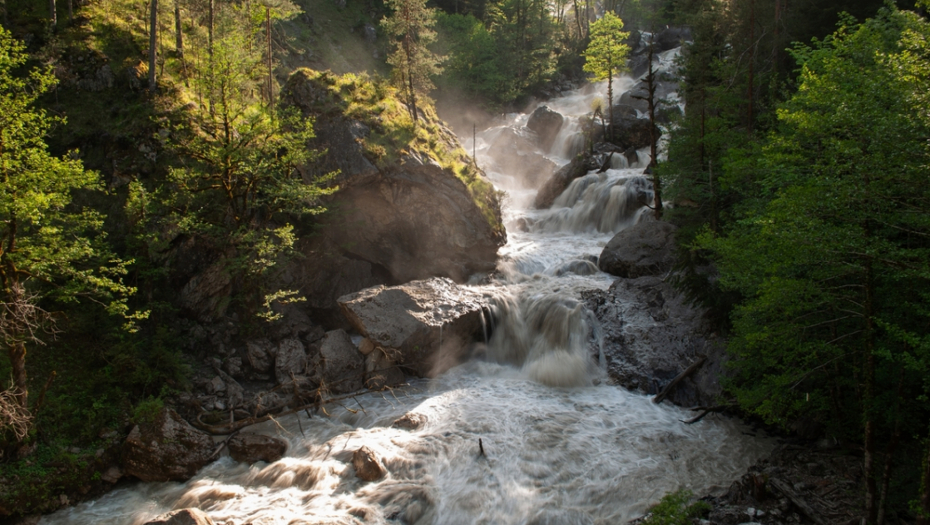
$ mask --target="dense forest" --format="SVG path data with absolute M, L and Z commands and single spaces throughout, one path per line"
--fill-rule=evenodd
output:
M 930 47 L 927 1 L 655 0 L 325 0 L 148 0 L 4 0 L 0 47 L 0 331 L 4 348 L 0 359 L 0 517 L 55 510 L 58 493 L 99 480 L 106 458 L 85 459 L 99 449 L 113 455 L 112 441 L 191 388 L 192 374 L 214 343 L 178 296 L 194 269 L 221 259 L 228 284 L 222 319 L 244 335 L 269 331 L 289 305 L 306 300 L 280 272 L 286 262 L 306 257 L 299 246 L 338 210 L 326 210 L 326 197 L 336 191 L 338 170 L 314 169 L 324 132 L 281 100 L 289 75 L 298 68 L 331 69 L 347 76 L 323 76 L 344 110 L 376 119 L 380 128 L 364 148 L 387 164 L 396 148 L 422 152 L 457 174 L 494 228 L 501 197 L 483 181 L 461 151 L 446 152 L 432 101 L 486 117 L 521 108 L 552 93 L 552 86 L 614 77 L 624 64 L 595 59 L 630 49 L 609 36 L 652 34 L 669 25 L 689 27 L 691 38 L 680 56 L 680 92 L 687 110 L 668 127 L 667 159 L 650 167 L 667 205 L 663 218 L 679 226 L 675 286 L 710 313 L 732 355 L 725 403 L 783 433 L 834 441 L 863 457 L 862 493 L 867 523 L 930 522 Z

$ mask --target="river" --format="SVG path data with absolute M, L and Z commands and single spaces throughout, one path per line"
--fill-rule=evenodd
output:
M 452 369 L 437 378 L 417 380 L 392 392 L 369 393 L 312 417 L 292 415 L 249 429 L 282 437 L 291 443 L 286 457 L 273 464 L 243 465 L 223 456 L 186 483 L 139 483 L 127 485 L 99 498 L 42 518 L 42 524 L 141 524 L 167 510 L 196 506 L 206 511 L 216 523 L 267 525 L 352 523 L 570 525 L 622 523 L 643 514 L 667 492 L 684 488 L 699 493 L 725 488 L 774 446 L 771 439 L 757 435 L 738 421 L 716 416 L 688 426 L 681 422 L 692 414 L 668 404 L 654 405 L 649 398 L 609 384 L 598 348 L 598 325 L 577 299 L 580 290 L 609 287 L 614 278 L 596 270 L 596 258 L 613 233 L 634 223 L 644 211 L 629 194 L 649 190 L 640 165 L 629 166 L 618 158 L 611 170 L 576 180 L 550 210 L 531 210 L 535 190 L 510 174 L 497 172 L 485 154 L 504 127 L 523 127 L 528 115 L 506 115 L 497 126 L 478 134 L 478 161 L 495 184 L 509 193 L 504 212 L 510 241 L 501 251 L 500 271 L 491 284 L 477 284 L 497 297 L 492 331 L 485 356 Z M 561 166 L 579 146 L 577 118 L 590 110 L 592 100 L 606 92 L 605 84 L 595 84 L 546 103 L 569 119 L 547 156 Z M 381 457 L 390 474 L 378 482 L 362 482 L 353 474 L 352 452 L 365 444 Z M 413 431 L 391 427 L 392 422 L 409 411 L 427 416 L 427 424 Z M 621 93 L 634 85 L 631 78 L 617 78 L 614 91 Z M 662 64 L 669 64 L 675 53 L 666 53 Z M 526 232 L 512 226 L 523 221 Z M 479 437 L 486 453 L 478 452 Z

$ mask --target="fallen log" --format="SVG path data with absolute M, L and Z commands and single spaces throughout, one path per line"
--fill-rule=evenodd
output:
M 794 491 L 788 483 L 776 478 L 771 478 L 769 481 L 771 485 L 789 499 L 794 506 L 809 519 L 818 525 L 826 525 L 826 523 L 810 506 L 803 498 Z
M 662 391 L 657 394 L 653 400 L 653 403 L 660 404 L 677 384 L 700 368 L 706 360 L 706 356 L 702 356 L 699 360 L 692 364 L 684 371 L 674 378 Z

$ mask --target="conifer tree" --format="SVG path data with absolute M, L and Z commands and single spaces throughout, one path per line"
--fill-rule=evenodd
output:
M 602 18 L 592 24 L 590 28 L 591 38 L 588 47 L 584 53 L 585 61 L 584 70 L 593 74 L 596 80 L 601 81 L 606 79 L 608 83 L 608 97 L 609 141 L 613 136 L 613 96 L 612 83 L 613 77 L 625 68 L 626 57 L 631 49 L 624 43 L 630 33 L 622 31 L 624 26 L 623 21 L 608 11 Z
M 435 10 L 426 7 L 426 0 L 389 0 L 388 5 L 394 12 L 380 23 L 396 48 L 389 56 L 387 61 L 393 67 L 396 78 L 406 95 L 414 123 L 418 122 L 417 107 L 417 93 L 425 94 L 435 88 L 430 78 L 442 72 L 440 65 L 442 58 L 433 53 L 428 46 L 435 41 L 436 35 L 432 28 L 436 20 Z

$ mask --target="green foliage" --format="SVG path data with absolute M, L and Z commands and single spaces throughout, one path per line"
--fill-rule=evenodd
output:
M 710 505 L 702 500 L 691 503 L 694 494 L 687 490 L 680 490 L 665 495 L 656 506 L 651 509 L 647 518 L 642 521 L 643 525 L 689 525 L 694 518 L 705 517 L 711 509 Z
M 443 74 L 438 81 L 443 90 L 462 93 L 468 97 L 500 104 L 511 102 L 522 94 L 517 78 L 509 70 L 509 61 L 507 53 L 501 53 L 496 36 L 482 22 L 471 15 L 448 14 L 440 13 L 438 17 L 438 30 L 443 51 L 448 57 Z
M 164 408 L 164 403 L 162 399 L 153 397 L 148 398 L 139 402 L 134 409 L 132 419 L 132 423 L 139 425 L 149 425 L 154 423 L 157 416 Z
M 37 99 L 54 85 L 56 79 L 48 69 L 33 68 L 23 77 L 16 75 L 27 59 L 22 45 L 13 39 L 5 29 L 0 29 L 0 176 L 0 236 L 4 245 L 0 251 L 0 300 L 3 312 L 0 318 L 0 335 L 7 350 L 13 383 L 23 407 L 27 406 L 28 379 L 26 368 L 26 350 L 44 344 L 41 334 L 49 334 L 52 317 L 39 306 L 41 300 L 73 303 L 84 297 L 93 298 L 104 305 L 109 313 L 139 319 L 145 314 L 127 315 L 126 297 L 135 291 L 121 281 L 127 264 L 115 257 L 104 243 L 103 216 L 92 210 L 79 208 L 71 203 L 77 191 L 97 192 L 101 190 L 97 174 L 85 170 L 73 154 L 59 159 L 49 154 L 44 140 L 52 125 L 61 122 L 35 106 Z
M 609 80 L 625 68 L 626 57 L 631 49 L 624 43 L 630 34 L 623 31 L 623 21 L 612 13 L 609 12 L 591 25 L 590 41 L 583 55 L 585 59 L 584 71 L 591 73 L 596 81 Z
M 393 67 L 394 79 L 405 93 L 414 123 L 418 121 L 417 106 L 417 94 L 429 94 L 434 87 L 431 79 L 442 71 L 440 64 L 443 59 L 432 52 L 428 47 L 436 40 L 436 33 L 432 28 L 435 24 L 436 13 L 434 9 L 427 8 L 425 0 L 388 0 L 387 5 L 392 11 L 392 15 L 382 20 L 381 25 L 392 43 L 394 50 L 388 57 L 387 62 Z

